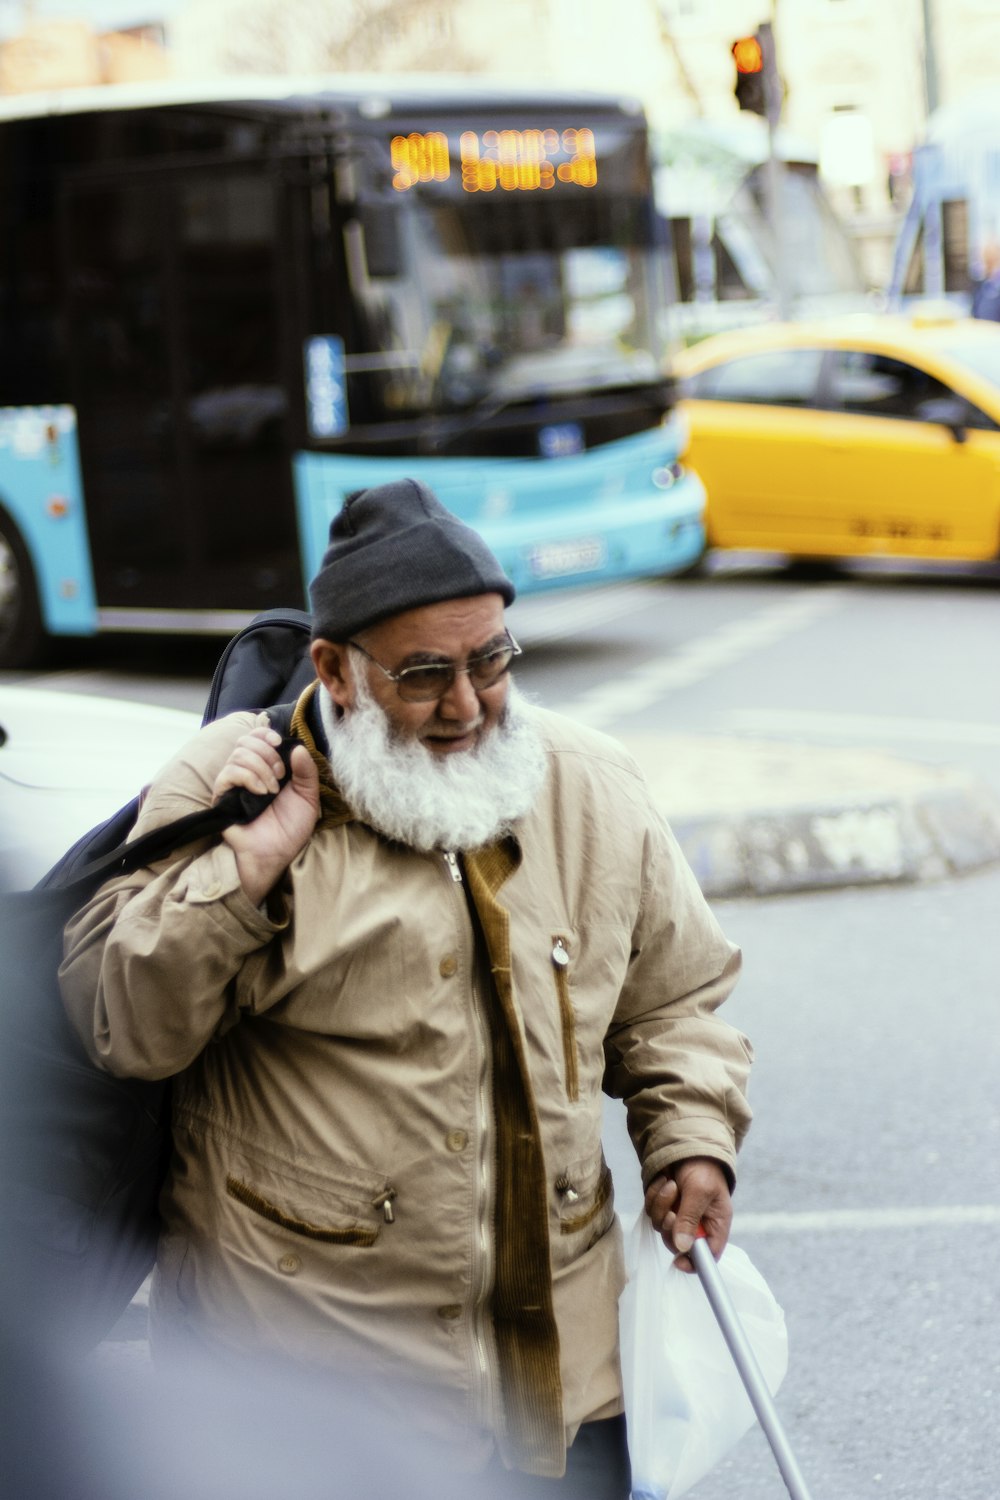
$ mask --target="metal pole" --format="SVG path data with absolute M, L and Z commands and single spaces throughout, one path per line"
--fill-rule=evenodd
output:
M 938 106 L 939 98 L 937 60 L 934 21 L 933 0 L 922 0 L 923 40 L 925 94 L 927 115 L 934 113 Z
M 691 1252 L 696 1270 L 760 1424 L 768 1440 L 789 1495 L 794 1500 L 810 1500 L 809 1492 L 781 1424 L 770 1392 L 739 1319 L 703 1231 L 695 1241 Z
M 768 152 L 765 183 L 768 217 L 774 241 L 774 266 L 778 317 L 786 322 L 792 314 L 787 271 L 787 258 L 783 220 L 782 165 L 777 151 L 776 134 L 782 108 L 782 84 L 778 68 L 773 26 L 771 22 L 762 22 L 756 31 L 763 51 L 763 77 L 765 93 L 768 136 Z

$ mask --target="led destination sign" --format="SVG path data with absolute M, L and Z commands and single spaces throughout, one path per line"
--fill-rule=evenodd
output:
M 459 138 L 459 159 L 455 163 L 447 135 L 439 131 L 393 136 L 390 145 L 390 159 L 393 170 L 392 187 L 401 193 L 424 183 L 447 183 L 455 174 L 464 192 L 523 191 L 550 190 L 564 183 L 586 188 L 597 185 L 597 159 L 594 133 L 586 128 L 505 130 L 464 131 Z

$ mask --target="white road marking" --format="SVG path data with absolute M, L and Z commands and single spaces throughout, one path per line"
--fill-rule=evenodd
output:
M 647 607 L 658 598 L 654 586 L 638 583 L 617 585 L 579 591 L 560 591 L 518 599 L 508 610 L 507 618 L 513 632 L 523 644 L 549 642 L 577 636 L 581 630 L 607 623 Z
M 733 1224 L 733 1237 L 737 1242 L 741 1233 L 861 1232 L 870 1233 L 886 1230 L 924 1230 L 935 1227 L 956 1229 L 965 1226 L 1000 1226 L 1000 1205 L 927 1206 L 926 1207 L 829 1210 L 786 1212 L 736 1213 Z
M 744 732 L 781 735 L 814 734 L 871 742 L 875 738 L 929 743 L 934 742 L 993 747 L 1000 746 L 1000 724 L 926 719 L 801 710 L 750 710 L 732 710 L 726 714 L 726 726 Z
M 669 656 L 651 661 L 613 682 L 602 684 L 559 708 L 567 715 L 598 728 L 645 709 L 671 691 L 693 685 L 723 667 L 731 666 L 753 652 L 799 631 L 817 619 L 841 606 L 848 592 L 838 587 L 798 591 L 750 616 L 741 617 L 690 643 Z

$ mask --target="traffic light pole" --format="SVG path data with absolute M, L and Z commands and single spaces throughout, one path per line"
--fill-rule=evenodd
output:
M 763 56 L 763 74 L 768 132 L 768 154 L 766 172 L 766 195 L 768 216 L 774 240 L 774 261 L 776 301 L 779 320 L 786 321 L 793 315 L 787 268 L 787 247 L 784 229 L 784 196 L 782 190 L 782 165 L 777 151 L 776 134 L 782 107 L 782 86 L 779 74 L 772 26 L 770 22 L 764 22 L 756 29 Z

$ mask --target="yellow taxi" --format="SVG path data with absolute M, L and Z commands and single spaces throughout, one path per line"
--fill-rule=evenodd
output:
M 885 314 L 848 315 L 837 320 L 761 325 L 711 337 L 681 352 L 674 361 L 692 437 L 686 459 L 702 478 L 707 492 L 706 534 L 709 547 L 776 551 L 798 557 L 894 556 L 958 560 L 996 559 L 1000 554 L 1000 325 L 941 313 L 904 317 Z

